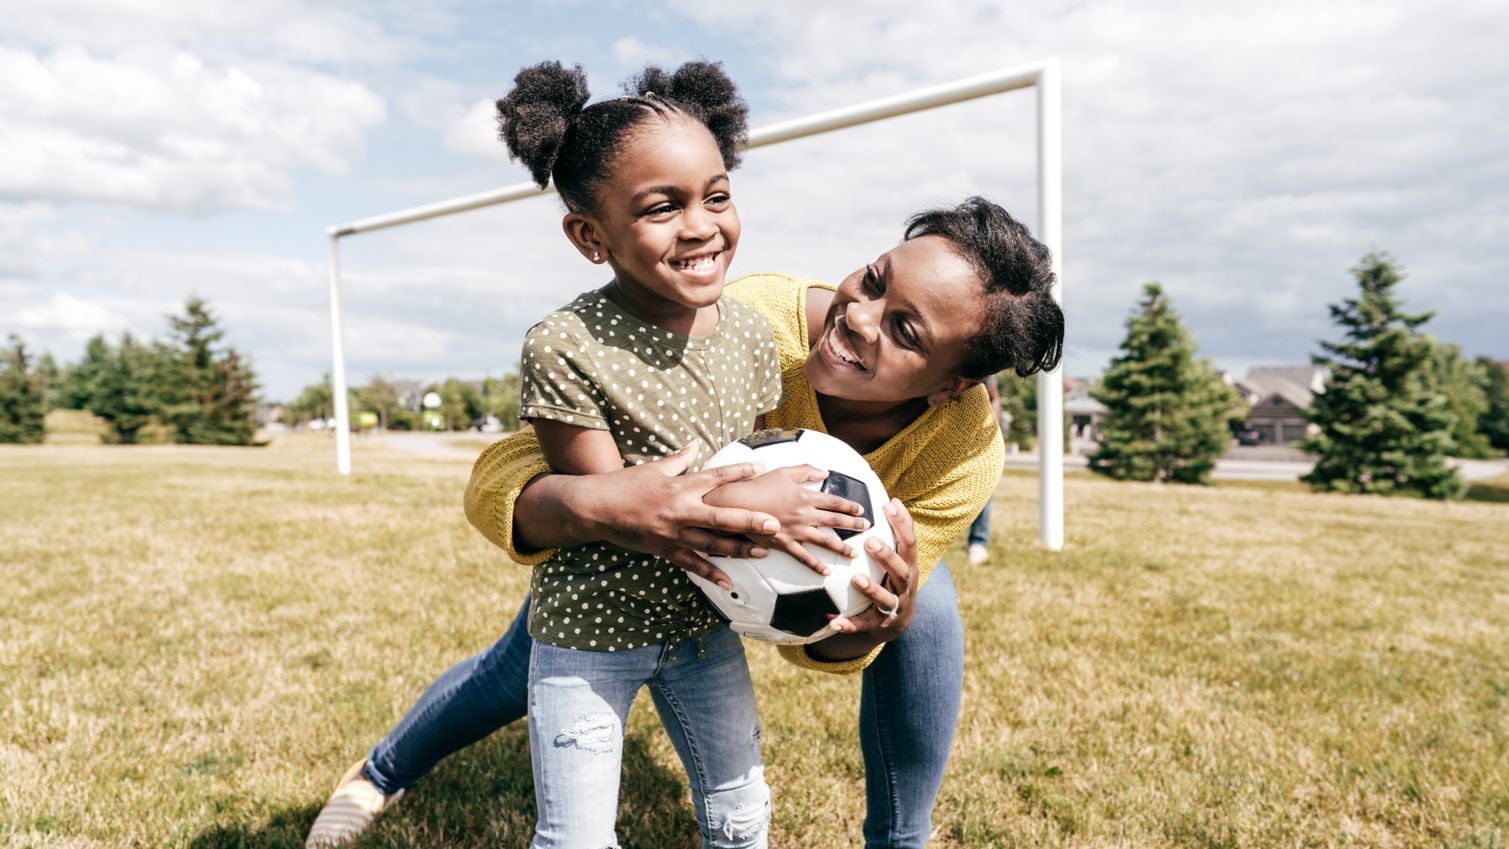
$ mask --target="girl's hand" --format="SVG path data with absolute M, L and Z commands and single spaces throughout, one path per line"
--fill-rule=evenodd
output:
M 733 589 L 729 577 L 697 552 L 736 557 L 764 557 L 769 551 L 743 536 L 754 534 L 770 536 L 780 533 L 780 522 L 769 513 L 705 503 L 702 496 L 718 487 L 755 477 L 765 470 L 758 463 L 741 463 L 683 475 L 695 460 L 701 445 L 695 442 L 680 451 L 658 460 L 605 474 L 570 479 L 578 489 L 579 514 L 588 525 L 585 536 L 627 549 L 659 556 L 726 589 Z
M 868 540 L 866 549 L 884 568 L 886 575 L 882 583 L 873 582 L 866 575 L 855 575 L 853 585 L 873 602 L 868 609 L 852 617 L 837 616 L 829 622 L 839 635 L 848 635 L 844 642 L 854 645 L 866 638 L 869 644 L 865 651 L 877 644 L 894 640 L 907 630 L 914 616 L 917 575 L 917 551 L 915 533 L 910 515 L 900 501 L 894 498 L 883 508 L 896 540 L 896 546 L 893 550 L 877 539 Z
M 830 570 L 802 545 L 808 543 L 851 559 L 856 556 L 856 551 L 831 529 L 865 530 L 870 525 L 862 516 L 864 507 L 848 499 L 802 486 L 802 484 L 826 480 L 827 473 L 809 465 L 776 469 L 747 480 L 722 485 L 702 497 L 706 504 L 721 507 L 758 507 L 778 519 L 779 529 L 775 534 L 757 533 L 749 535 L 760 547 L 783 551 L 819 574 L 827 575 Z

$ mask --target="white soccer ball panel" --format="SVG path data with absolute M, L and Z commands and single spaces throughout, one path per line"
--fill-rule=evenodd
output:
M 869 599 L 852 586 L 852 577 L 861 571 L 873 581 L 881 581 L 886 572 L 864 549 L 865 542 L 873 536 L 894 547 L 894 537 L 882 510 L 888 499 L 883 485 L 862 456 L 840 440 L 813 430 L 789 432 L 765 431 L 719 449 L 703 468 L 753 460 L 771 469 L 807 464 L 830 472 L 830 481 L 803 484 L 810 489 L 848 487 L 852 497 L 867 496 L 871 529 L 848 536 L 846 541 L 859 555 L 852 561 L 834 552 L 808 545 L 804 547 L 831 570 L 826 579 L 780 551 L 773 551 L 764 559 L 708 557 L 728 575 L 735 588 L 730 593 L 695 576 L 691 577 L 738 633 L 754 638 L 783 643 L 808 643 L 832 635 L 826 619 L 832 614 L 855 615 L 870 606 Z M 844 482 L 833 473 L 853 480 Z M 863 493 L 852 484 L 863 484 Z

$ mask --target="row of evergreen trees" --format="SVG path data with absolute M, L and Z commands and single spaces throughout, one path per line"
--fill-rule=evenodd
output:
M 1316 431 L 1299 446 L 1319 459 L 1304 480 L 1316 489 L 1387 494 L 1404 493 L 1436 498 L 1460 498 L 1468 488 L 1447 457 L 1487 457 L 1493 449 L 1509 450 L 1509 372 L 1491 359 L 1468 360 L 1456 345 L 1442 344 L 1419 330 L 1434 313 L 1405 313 L 1393 291 L 1403 276 L 1388 256 L 1370 252 L 1353 270 L 1360 292 L 1329 309 L 1343 338 L 1324 342 L 1312 361 L 1328 370 L 1324 392 L 1316 396 L 1306 415 Z M 1117 479 L 1206 483 L 1216 461 L 1230 446 L 1232 428 L 1246 418 L 1246 404 L 1207 359 L 1196 359 L 1196 346 L 1159 284 L 1149 283 L 1127 324 L 1127 335 L 1117 356 L 1090 394 L 1109 408 L 1101 429 L 1102 440 L 1089 461 L 1090 470 Z
M 167 339 L 141 342 L 126 332 L 113 346 L 102 334 L 90 339 L 79 362 L 60 370 L 49 355 L 33 359 L 19 338 L 12 335 L 0 369 L 0 442 L 39 443 L 45 436 L 44 414 L 54 408 L 86 410 L 107 423 L 112 441 L 125 444 L 137 442 L 148 429 L 158 430 L 179 444 L 252 445 L 256 429 L 256 377 L 251 367 L 235 349 L 222 344 L 224 333 L 206 302 L 198 297 L 187 300 L 182 315 L 170 316 Z
M 348 407 L 355 422 L 362 411 L 374 414 L 379 426 L 385 429 L 408 430 L 433 429 L 424 419 L 427 414 L 434 415 L 444 430 L 465 430 L 474 422 L 491 417 L 497 418 L 505 431 L 519 428 L 520 380 L 517 374 L 509 373 L 500 378 L 489 377 L 476 384 L 449 378 L 431 389 L 441 398 L 440 406 L 431 411 L 407 409 L 394 385 L 377 375 L 363 386 L 348 391 Z M 330 420 L 333 416 L 333 390 L 328 373 L 321 382 L 305 386 L 298 397 L 284 406 L 284 421 L 299 426 L 312 421 Z

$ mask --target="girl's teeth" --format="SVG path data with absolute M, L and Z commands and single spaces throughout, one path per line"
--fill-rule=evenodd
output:
M 703 272 L 711 271 L 715 265 L 716 255 L 707 256 L 688 261 L 682 261 L 677 263 L 678 267 L 682 269 Z

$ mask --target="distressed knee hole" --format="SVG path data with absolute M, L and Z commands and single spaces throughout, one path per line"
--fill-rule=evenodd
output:
M 718 828 L 724 838 L 730 841 L 747 841 L 764 831 L 770 818 L 770 805 L 768 797 L 762 801 L 745 803 L 736 807 L 727 814 Z
M 576 748 L 595 754 L 604 754 L 614 750 L 617 730 L 616 717 L 610 713 L 583 715 L 572 725 L 562 730 L 553 741 L 557 748 Z

